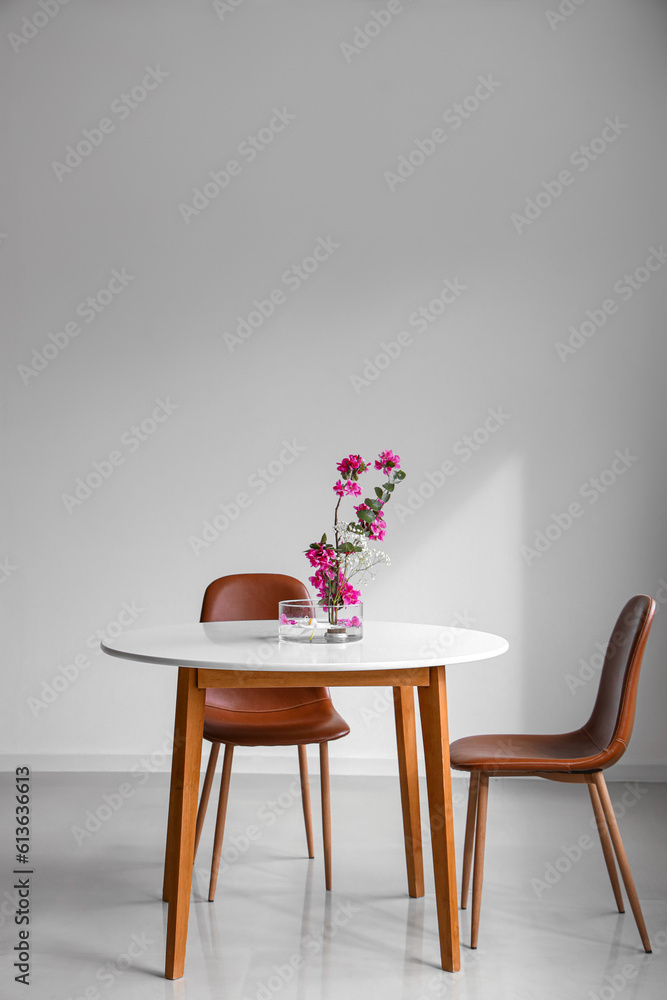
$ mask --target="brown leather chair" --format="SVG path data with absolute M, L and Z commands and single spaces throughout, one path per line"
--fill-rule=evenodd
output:
M 322 814 L 326 888 L 331 890 L 331 834 L 328 742 L 346 736 L 351 729 L 334 708 L 328 689 L 324 687 L 298 688 L 261 688 L 207 689 L 203 737 L 212 744 L 196 822 L 195 856 L 199 844 L 221 743 L 225 748 L 208 899 L 214 901 L 222 846 L 234 746 L 298 746 L 302 801 L 309 857 L 314 857 L 306 745 L 318 743 L 320 751 Z M 204 622 L 246 620 L 277 620 L 279 601 L 293 599 L 311 599 L 305 586 L 293 577 L 277 574 L 238 574 L 219 578 L 211 583 L 205 591 L 200 621 Z
M 587 783 L 608 872 L 619 912 L 625 911 L 612 848 L 612 843 L 645 951 L 650 952 L 651 948 L 636 890 L 602 771 L 618 761 L 626 750 L 633 728 L 640 668 L 656 605 L 649 596 L 639 595 L 628 601 L 618 619 L 607 648 L 596 701 L 590 718 L 582 728 L 570 733 L 554 735 L 479 735 L 456 740 L 450 747 L 452 768 L 471 772 L 463 864 L 461 907 L 466 909 L 474 846 L 473 901 L 471 927 L 471 948 L 477 947 L 482 888 L 488 789 L 489 777 L 537 775 L 551 780 Z

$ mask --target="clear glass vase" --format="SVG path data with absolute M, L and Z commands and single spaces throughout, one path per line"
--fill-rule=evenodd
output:
M 363 603 L 344 606 L 320 605 L 308 600 L 288 600 L 279 602 L 279 638 L 284 641 L 307 643 L 342 643 L 361 640 L 363 632 Z

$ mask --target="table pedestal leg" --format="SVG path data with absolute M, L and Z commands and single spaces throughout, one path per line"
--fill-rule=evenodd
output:
M 424 896 L 424 885 L 417 752 L 415 722 L 414 691 L 413 687 L 395 687 L 393 691 L 397 741 L 397 748 L 408 883 L 409 894 L 412 898 Z
M 445 666 L 431 667 L 429 687 L 418 687 L 423 740 L 424 744 L 436 897 L 442 967 L 447 971 L 454 972 L 460 970 L 460 958 L 452 800 L 447 711 Z
M 169 904 L 167 934 L 165 975 L 167 979 L 177 979 L 183 976 L 187 936 L 194 852 L 195 831 L 204 720 L 205 690 L 197 688 L 197 670 L 193 668 L 179 668 L 178 687 L 173 749 L 171 786 L 164 885 Z

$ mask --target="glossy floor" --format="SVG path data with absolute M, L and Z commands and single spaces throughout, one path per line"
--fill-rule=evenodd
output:
M 30 992 L 14 981 L 12 949 L 18 942 L 12 903 L 13 815 L 5 805 L 0 823 L 0 855 L 2 859 L 0 996 L 39 1000 L 149 1000 L 370 1000 L 615 1000 L 662 1000 L 667 994 L 667 785 L 610 786 L 654 948 L 653 955 L 644 955 L 631 913 L 617 914 L 598 842 L 591 834 L 589 797 L 583 788 L 530 780 L 503 779 L 491 781 L 484 894 L 479 950 L 469 950 L 469 911 L 460 911 L 463 971 L 452 976 L 440 971 L 430 855 L 426 854 L 427 896 L 416 901 L 407 897 L 397 779 L 333 777 L 334 892 L 325 893 L 319 827 L 316 831 L 316 860 L 307 861 L 297 781 L 285 775 L 233 775 L 224 856 L 215 904 L 206 901 L 214 816 L 209 815 L 195 871 L 185 978 L 172 983 L 162 979 L 166 909 L 160 899 L 168 776 L 143 773 L 133 777 L 109 774 L 34 775 Z M 459 874 L 467 782 L 455 781 L 456 827 Z M 3 803 L 12 803 L 9 776 L 2 776 Z M 320 818 L 314 793 L 315 821 Z

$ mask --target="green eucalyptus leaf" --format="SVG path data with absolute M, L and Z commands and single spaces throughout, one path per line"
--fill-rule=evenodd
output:
M 354 545 L 350 542 L 345 542 L 340 545 L 335 551 L 339 554 L 348 554 L 356 550 Z

